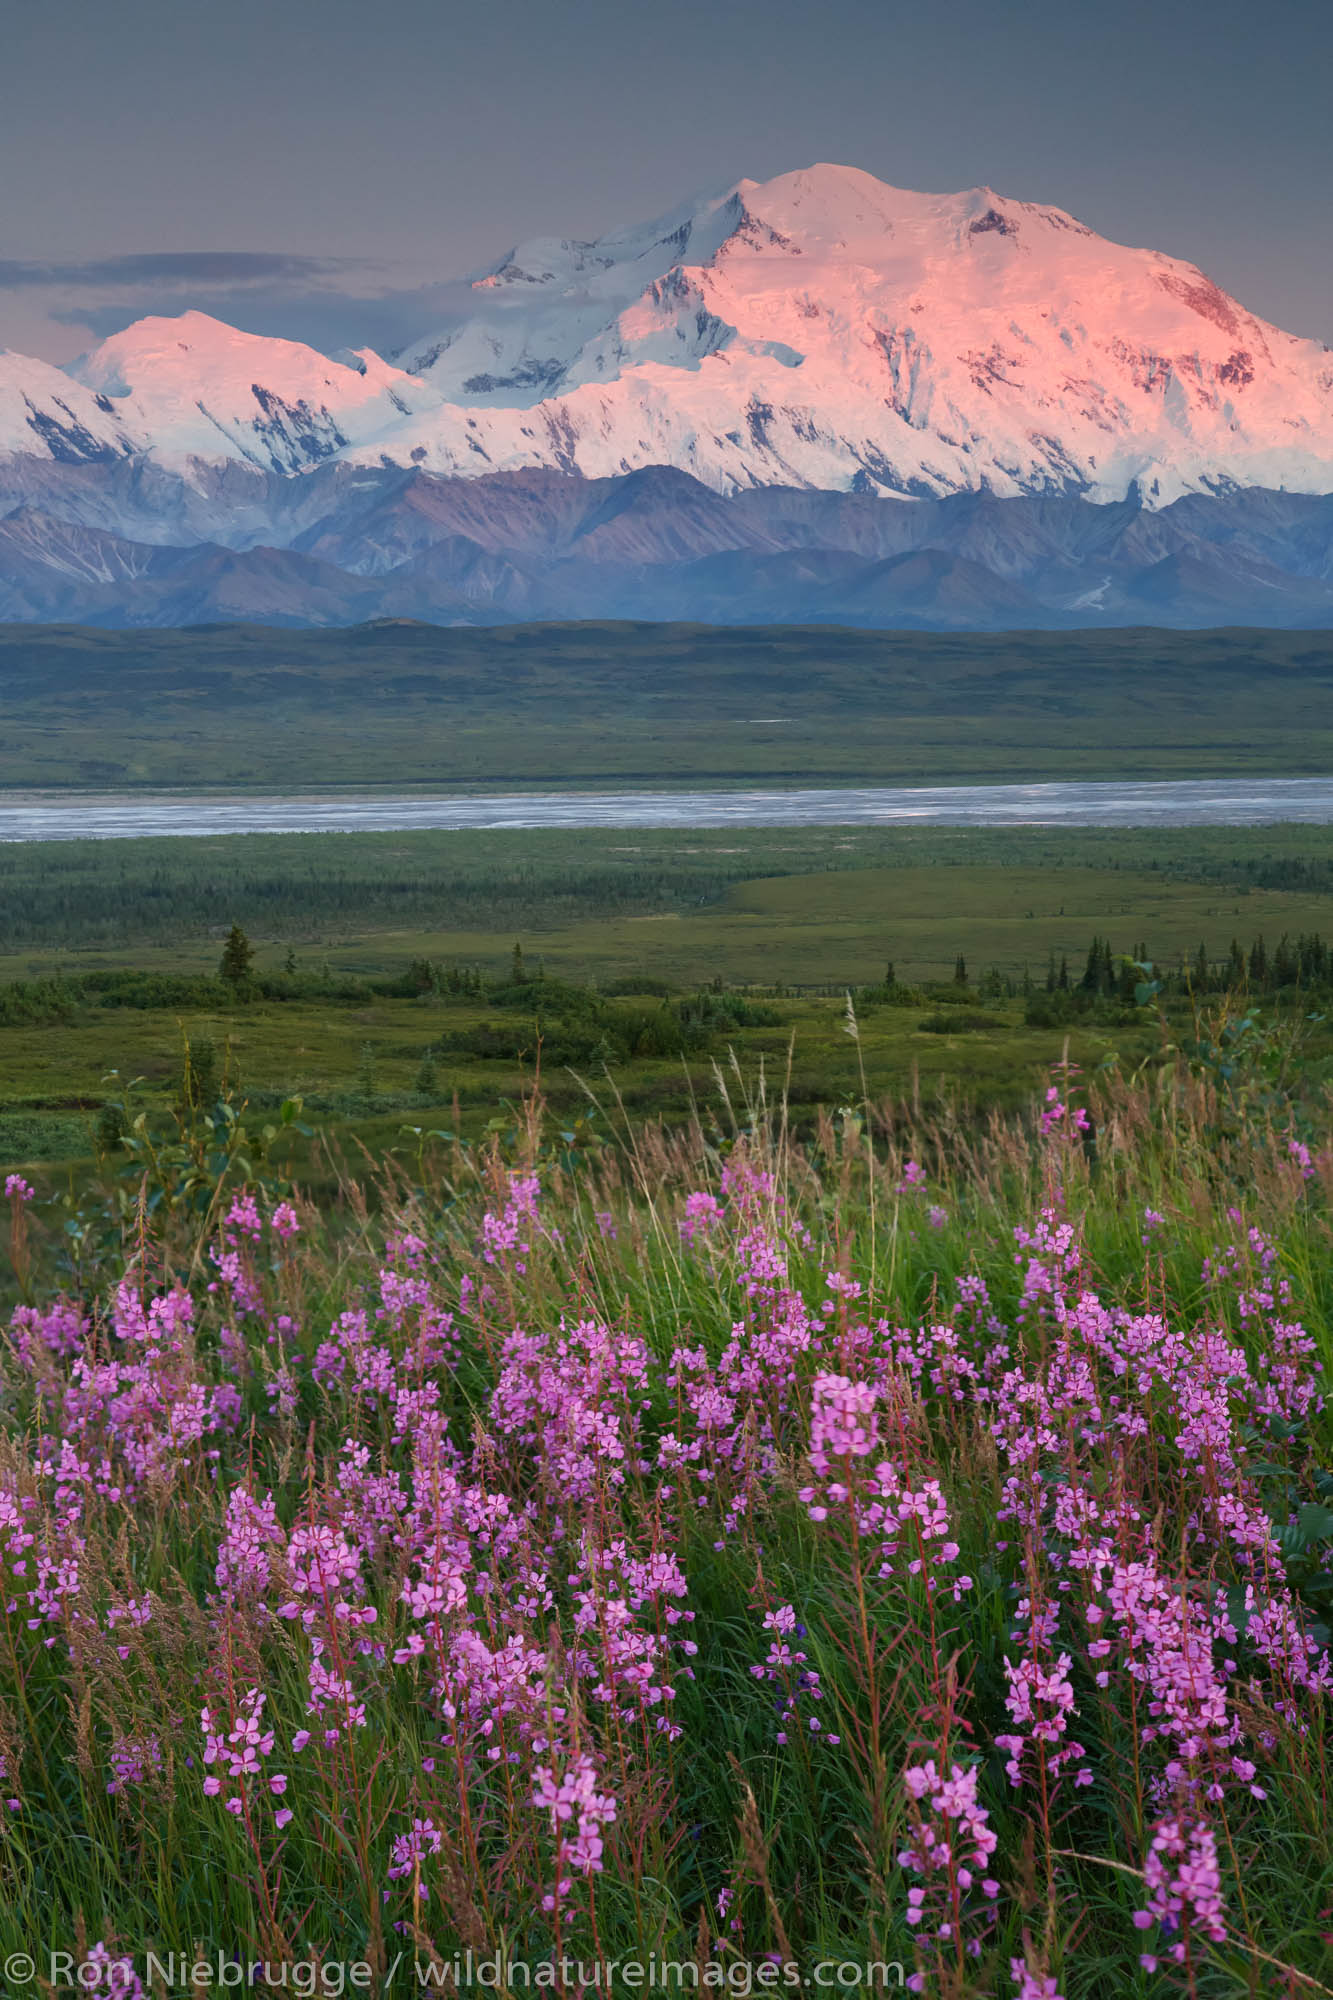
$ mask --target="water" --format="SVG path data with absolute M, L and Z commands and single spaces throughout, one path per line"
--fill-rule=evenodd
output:
M 1254 825 L 1274 822 L 1333 823 L 1333 777 L 1134 782 L 1089 782 L 878 788 L 509 794 L 496 796 L 382 797 L 10 795 L 0 807 L 0 842 L 212 835 L 233 833 L 437 829 L 706 828 L 893 825 L 1034 826 Z

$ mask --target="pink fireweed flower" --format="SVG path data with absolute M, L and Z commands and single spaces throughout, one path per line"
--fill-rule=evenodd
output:
M 160 1739 L 155 1733 L 131 1738 L 121 1737 L 113 1744 L 109 1759 L 112 1775 L 106 1785 L 107 1794 L 114 1796 L 134 1787 L 142 1785 L 163 1769 Z
M 809 1456 L 812 1468 L 823 1478 L 846 1458 L 863 1458 L 877 1449 L 881 1441 L 878 1416 L 879 1392 L 872 1383 L 851 1381 L 847 1376 L 821 1372 L 815 1377 L 811 1391 L 811 1430 Z
M 113 2000 L 146 2000 L 146 1990 L 130 1956 L 113 1956 L 105 1941 L 101 1939 L 87 1951 L 77 1969 L 78 1989 L 111 1996 Z
M 1055 1977 L 1044 1974 L 1023 1959 L 1011 1958 L 1010 1963 L 1010 1977 L 1018 1990 L 1016 2000 L 1063 2000 Z
M 1090 1130 L 1090 1122 L 1086 1112 L 1082 1107 L 1069 1104 L 1062 1097 L 1060 1087 L 1052 1084 L 1045 1093 L 1045 1108 L 1040 1116 L 1039 1122 L 1042 1133 L 1048 1135 L 1062 1128 L 1071 1133 L 1084 1134 Z
M 1192 1935 L 1218 1943 L 1226 1941 L 1225 1915 L 1215 1837 L 1205 1822 L 1172 1816 L 1157 1822 L 1143 1872 L 1148 1892 L 1147 1907 L 1134 1914 L 1134 1925 L 1144 1931 L 1156 1924 L 1170 1941 L 1166 1953 L 1178 1965 L 1186 1960 Z M 1148 1970 L 1156 1970 L 1157 1957 L 1146 1953 L 1141 1961 Z
M 234 1244 L 242 1234 L 256 1240 L 261 1236 L 263 1226 L 255 1196 L 248 1191 L 244 1191 L 235 1197 L 224 1219 L 224 1234 L 229 1242 Z
M 1009 1684 L 1006 1704 L 1016 1732 L 996 1736 L 996 1745 L 1008 1752 L 1007 1775 L 1015 1789 L 1023 1784 L 1025 1753 L 1032 1747 L 1037 1767 L 1051 1776 L 1068 1764 L 1078 1765 L 1085 1756 L 1083 1745 L 1067 1737 L 1069 1717 L 1075 1713 L 1073 1689 L 1069 1681 L 1072 1662 L 1070 1654 L 1061 1653 L 1054 1663 L 1025 1656 L 1016 1663 L 1006 1658 L 1003 1666 Z M 1074 1783 L 1079 1786 L 1091 1783 L 1091 1773 L 1078 1771 Z
M 551 1832 L 556 1838 L 557 1883 L 554 1892 L 544 1898 L 544 1908 L 553 1909 L 567 1894 L 572 1883 L 564 1871 L 571 1868 L 586 1875 L 603 1872 L 603 1829 L 616 1820 L 617 1806 L 613 1795 L 598 1792 L 598 1775 L 592 1757 L 579 1752 L 559 1775 L 550 1765 L 537 1765 L 533 1781 L 533 1805 L 549 1814 Z
M 952 1952 L 961 1938 L 969 1956 L 980 1956 L 980 1934 L 991 1926 L 999 1884 L 986 1872 L 999 1840 L 977 1798 L 979 1768 L 952 1764 L 946 1776 L 932 1759 L 903 1773 L 911 1841 L 898 1855 L 899 1865 L 920 1879 L 908 1890 L 906 1918 L 926 1956 Z M 926 1980 L 920 1971 L 908 1982 L 910 1990 L 925 1991 Z
M 245 1488 L 237 1487 L 229 1494 L 226 1511 L 226 1529 L 221 1542 L 215 1571 L 216 1585 L 227 1602 L 261 1598 L 269 1585 L 273 1553 L 284 1541 L 272 1492 L 260 1503 Z
M 413 1877 L 417 1878 L 416 1896 L 422 1901 L 428 1900 L 429 1891 L 425 1882 L 420 1879 L 423 1861 L 441 1852 L 444 1836 L 430 1817 L 413 1819 L 411 1829 L 393 1840 L 387 1876 L 391 1880 Z
M 929 1569 L 956 1561 L 961 1551 L 951 1534 L 948 1510 L 938 1478 L 925 1476 L 915 1485 L 893 1461 L 883 1457 L 871 1468 L 860 1463 L 880 1449 L 881 1391 L 872 1383 L 853 1381 L 844 1376 L 821 1372 L 812 1383 L 809 1460 L 821 1483 L 797 1491 L 812 1520 L 821 1523 L 849 1508 L 859 1538 L 880 1537 L 880 1579 L 887 1579 L 901 1569 L 911 1576 L 925 1576 L 928 1591 L 937 1587 Z M 959 1576 L 951 1587 L 956 1602 L 973 1585 L 970 1577 Z M 905 1544 L 902 1563 L 896 1560 Z
M 685 1199 L 685 1214 L 678 1225 L 681 1241 L 692 1244 L 696 1236 L 709 1234 L 722 1220 L 722 1207 L 715 1196 L 705 1191 L 693 1191 Z
M 223 1800 L 228 1811 L 239 1816 L 244 1810 L 243 1790 L 250 1779 L 261 1777 L 263 1761 L 274 1751 L 275 1733 L 262 1722 L 266 1696 L 256 1688 L 249 1689 L 238 1704 L 234 1724 L 230 1729 L 207 1704 L 199 1712 L 205 1743 L 202 1761 L 210 1773 L 202 1785 L 206 1796 L 221 1796 L 224 1777 L 242 1789 Z M 269 1774 L 269 1785 L 277 1774 Z
M 756 1679 L 772 1683 L 776 1690 L 773 1706 L 778 1718 L 777 1742 L 783 1745 L 788 1739 L 789 1726 L 799 1721 L 802 1702 L 822 1701 L 824 1693 L 819 1672 L 808 1667 L 806 1652 L 792 1648 L 788 1640 L 805 1638 L 805 1627 L 798 1622 L 793 1605 L 786 1604 L 764 1615 L 763 1627 L 773 1635 L 765 1660 L 751 1664 L 749 1671 Z M 822 1736 L 822 1725 L 815 1715 L 806 1716 L 807 1731 Z M 822 1739 L 836 1745 L 840 1739 L 834 1734 Z
M 21 1174 L 12 1173 L 7 1176 L 5 1183 L 5 1196 L 20 1203 L 31 1202 L 34 1198 L 34 1189 Z
M 537 1176 L 514 1173 L 510 1175 L 508 1198 L 500 1215 L 487 1211 L 482 1217 L 480 1246 L 483 1259 L 488 1265 L 500 1265 L 513 1255 L 513 1268 L 518 1275 L 524 1275 L 532 1231 L 539 1226 L 537 1204 L 541 1186 Z

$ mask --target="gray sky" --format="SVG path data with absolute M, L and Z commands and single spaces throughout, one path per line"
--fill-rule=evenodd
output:
M 1330 164 L 1333 10 L 1322 0 L 1158 0 L 1022 0 L 910 0 L 414 0 L 380 8 L 349 0 L 10 0 L 0 61 L 0 343 L 62 361 L 142 313 L 199 307 L 257 331 L 388 350 L 448 318 L 456 298 L 447 282 L 535 234 L 591 237 L 617 222 L 645 220 L 697 192 L 830 159 L 859 166 L 898 186 L 941 191 L 988 183 L 1006 195 L 1062 206 L 1106 236 L 1192 259 L 1246 304 L 1289 330 L 1333 341 L 1333 179 Z

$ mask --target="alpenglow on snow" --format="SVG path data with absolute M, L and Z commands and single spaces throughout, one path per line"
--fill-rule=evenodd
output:
M 1333 353 L 1252 316 L 1193 266 L 1157 252 L 1114 246 L 1057 209 L 1010 200 L 984 188 L 941 197 L 896 190 L 853 168 L 826 165 L 728 189 L 640 228 L 616 230 L 594 242 L 532 241 L 472 282 L 473 311 L 459 324 L 424 334 L 391 363 L 368 350 L 338 362 L 297 343 L 248 335 L 199 313 L 138 321 L 64 370 L 14 354 L 0 354 L 0 456 L 85 465 L 139 460 L 213 490 L 219 464 L 249 467 L 269 481 L 326 465 L 414 468 L 452 477 L 543 467 L 593 479 L 672 465 L 722 494 L 779 485 L 929 500 L 953 493 L 1054 494 L 1161 507 L 1182 494 L 1260 487 L 1312 494 L 1333 491 Z

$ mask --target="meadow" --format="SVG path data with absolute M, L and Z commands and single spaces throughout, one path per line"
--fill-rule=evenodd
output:
M 219 625 L 172 631 L 9 626 L 0 631 L 0 786 L 130 789 L 178 786 L 242 791 L 444 787 L 897 782 L 1323 774 L 1333 758 L 1333 639 L 1321 632 L 1112 630 L 1102 633 L 928 634 L 785 626 L 745 628 L 617 623 L 445 628 L 388 620 L 336 632 Z
M 65 1202 L 9 1178 L 12 1260 L 21 1288 L 0 1364 L 7 1441 L 0 1476 L 4 1638 L 0 1653 L 0 1952 L 70 1950 L 103 1989 L 145 1996 L 150 1951 L 209 1963 L 211 1981 L 345 1991 L 349 1964 L 375 1993 L 468 1985 L 468 1952 L 499 1986 L 607 1987 L 606 1964 L 636 1961 L 669 1989 L 909 1988 L 942 2000 L 1306 1996 L 1333 1991 L 1326 1706 L 1333 1593 L 1333 1442 L 1321 1384 L 1333 1350 L 1327 1115 L 1298 1072 L 1287 1032 L 1219 1001 L 1195 1048 L 1091 1074 L 1058 1064 L 1027 1111 L 972 1120 L 871 1101 L 860 1016 L 842 1016 L 856 1078 L 844 1104 L 807 1122 L 738 1060 L 715 1076 L 712 1120 L 572 1130 L 532 1091 L 475 1147 L 439 1137 L 307 1200 L 276 1141 L 255 1147 L 225 1099 L 182 1115 L 173 1138 L 132 1132 L 124 1162 Z
M 91 1159 L 107 1108 L 158 1115 L 178 1100 L 187 1048 L 202 1051 L 258 1115 L 299 1094 L 324 1128 L 375 1152 L 412 1141 L 412 1128 L 477 1132 L 540 1071 L 550 1100 L 569 1118 L 618 1093 L 630 1115 L 688 1119 L 731 1047 L 780 1076 L 790 1065 L 802 1114 L 847 1101 L 857 1079 L 842 1020 L 846 994 L 895 985 L 892 1003 L 865 1006 L 861 1052 L 874 1097 L 1017 1107 L 1071 1035 L 1075 1061 L 1138 1060 L 1160 1036 L 1127 1006 L 1049 1020 L 1030 1003 L 1062 965 L 1078 984 L 1094 937 L 1194 980 L 1199 951 L 1220 976 L 1233 945 L 1333 934 L 1333 829 L 1276 826 L 1259 829 L 804 829 L 637 833 L 412 833 L 17 844 L 0 850 L 0 1158 L 24 1167 Z M 235 921 L 255 944 L 255 980 L 240 991 L 216 979 L 223 939 Z M 1322 1077 L 1327 1030 L 1306 1024 L 1306 1073 Z M 528 983 L 504 997 L 516 947 Z M 1190 1012 L 1183 986 L 1171 1006 Z
M 1333 1608 L 1333 1443 L 1321 1385 L 1333 1352 L 1328 1107 L 1333 1068 L 1333 829 L 1230 829 L 324 835 L 15 846 L 0 851 L 0 1136 L 11 1237 L 0 1360 L 0 1957 L 29 1951 L 49 1984 L 146 1998 L 184 1957 L 218 1987 L 382 1994 L 476 1983 L 606 1990 L 611 1962 L 673 1989 L 910 1988 L 939 2000 L 1333 1994 L 1333 1876 L 1325 1718 Z

